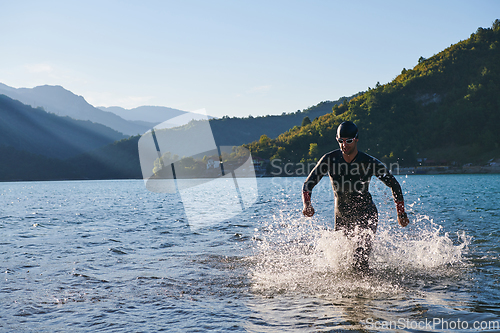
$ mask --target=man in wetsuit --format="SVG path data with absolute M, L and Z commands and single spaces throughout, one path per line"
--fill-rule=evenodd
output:
M 386 185 L 391 188 L 394 200 L 396 204 L 399 224 L 404 227 L 410 223 L 405 212 L 403 195 L 400 185 L 384 164 L 375 158 L 357 150 L 358 134 L 357 125 L 347 120 L 338 126 L 337 133 L 337 138 L 340 148 L 324 155 L 311 172 L 304 183 L 302 196 L 304 205 L 303 214 L 308 217 L 314 216 L 314 210 L 311 204 L 311 196 L 314 186 L 327 174 L 329 175 L 335 195 L 335 230 L 343 230 L 346 236 L 354 238 L 357 244 L 355 252 L 355 267 L 362 271 L 368 271 L 368 260 L 372 247 L 372 239 L 377 229 L 378 217 L 378 212 L 369 192 L 369 183 L 372 176 L 376 176 Z

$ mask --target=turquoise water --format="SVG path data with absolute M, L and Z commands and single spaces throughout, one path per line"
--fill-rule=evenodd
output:
M 493 332 L 500 332 L 500 249 L 498 239 L 500 232 L 500 175 L 416 175 L 398 177 L 404 191 L 411 224 L 405 229 L 397 225 L 390 190 L 374 178 L 371 193 L 379 210 L 380 219 L 371 264 L 374 274 L 362 278 L 351 270 L 349 262 L 352 249 L 349 240 L 333 231 L 333 195 L 327 178 L 313 192 L 313 203 L 317 213 L 313 219 L 301 217 L 300 192 L 303 178 L 258 178 L 258 198 L 256 203 L 237 216 L 196 230 L 190 227 L 179 195 L 147 192 L 142 181 L 102 181 L 0 183 L 0 330 L 7 332 L 30 332 L 105 331 L 113 332 L 200 331 L 281 332 L 374 331 L 476 331 L 480 328 Z

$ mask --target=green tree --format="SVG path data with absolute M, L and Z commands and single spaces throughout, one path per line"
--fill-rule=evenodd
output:
M 312 158 L 314 158 L 318 156 L 320 152 L 319 148 L 317 143 L 310 143 L 309 150 L 309 156 Z
M 173 163 L 179 160 L 179 156 L 175 154 L 173 155 L 169 152 L 165 152 L 161 157 L 161 159 L 157 158 L 154 163 L 154 166 L 153 173 L 157 173 L 164 167 L 169 166 Z
M 305 116 L 302 121 L 301 125 L 302 126 L 300 127 L 305 126 L 312 123 L 311 122 L 311 121 L 309 117 L 307 116 Z
M 271 140 L 267 135 L 263 134 L 263 136 L 262 134 L 259 141 L 260 145 L 264 146 L 267 145 L 271 142 Z
M 492 30 L 496 32 L 496 31 L 500 30 L 500 20 L 498 19 L 497 19 L 493 22 L 492 26 Z

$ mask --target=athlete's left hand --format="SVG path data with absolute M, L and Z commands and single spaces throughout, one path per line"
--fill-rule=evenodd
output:
M 309 203 L 305 204 L 304 203 L 303 214 L 304 216 L 308 217 L 312 217 L 314 215 L 315 211 L 311 204 Z
M 400 214 L 398 214 L 398 222 L 400 226 L 405 227 L 410 223 L 408 222 L 410 222 L 406 213 L 405 211 L 404 213 Z

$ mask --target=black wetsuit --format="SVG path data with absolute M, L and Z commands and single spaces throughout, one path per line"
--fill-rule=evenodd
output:
M 361 231 L 371 230 L 371 233 L 364 233 L 360 244 L 363 260 L 366 260 L 371 251 L 371 240 L 377 228 L 378 220 L 378 212 L 369 192 L 369 184 L 372 176 L 375 176 L 392 189 L 392 193 L 395 201 L 403 201 L 403 196 L 400 185 L 384 164 L 377 159 L 360 151 L 353 160 L 349 163 L 344 160 L 342 151 L 338 149 L 324 155 L 319 161 L 307 178 L 303 186 L 303 191 L 308 192 L 310 196 L 315 185 L 327 174 L 329 175 L 335 195 L 335 230 L 343 230 L 348 237 L 357 234 Z

